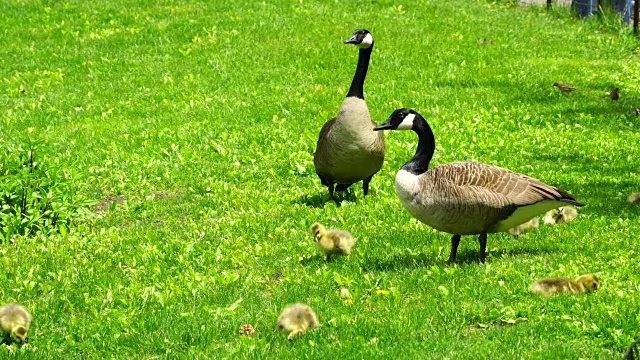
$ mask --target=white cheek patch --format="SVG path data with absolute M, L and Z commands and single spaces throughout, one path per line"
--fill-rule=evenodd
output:
M 373 38 L 371 34 L 370 33 L 365 36 L 361 43 L 357 44 L 358 47 L 363 49 L 368 48 L 373 44 Z
M 411 130 L 413 126 L 413 123 L 415 118 L 415 114 L 408 114 L 398 126 L 397 129 L 400 130 Z

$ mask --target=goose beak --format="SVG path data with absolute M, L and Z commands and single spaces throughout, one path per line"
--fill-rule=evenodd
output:
M 317 242 L 319 238 L 320 237 L 316 234 L 314 237 L 314 242 Z
M 394 128 L 393 125 L 389 124 L 387 120 L 386 122 L 377 126 L 373 128 L 374 131 L 389 130 Z
M 356 35 L 352 36 L 348 39 L 343 42 L 346 44 L 357 44 L 358 42 L 356 36 L 354 36 Z

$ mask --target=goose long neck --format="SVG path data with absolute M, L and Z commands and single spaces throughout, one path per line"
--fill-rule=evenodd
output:
M 420 117 L 416 117 L 412 130 L 418 134 L 418 144 L 416 152 L 412 159 L 401 168 L 415 175 L 419 175 L 427 171 L 435 150 L 435 139 L 432 131 L 426 120 Z
M 368 68 L 373 47 L 373 43 L 372 45 L 365 49 L 360 49 L 359 52 L 358 62 L 357 66 L 347 97 L 356 97 L 364 100 L 363 88 Z

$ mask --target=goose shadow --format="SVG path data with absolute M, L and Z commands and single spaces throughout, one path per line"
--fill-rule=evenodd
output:
M 542 248 L 538 247 L 528 247 L 525 245 L 521 247 L 509 249 L 503 249 L 487 250 L 487 262 L 500 260 L 501 258 L 514 257 L 524 255 L 536 256 L 537 255 L 546 254 L 552 251 L 552 250 L 545 247 Z M 470 249 L 459 249 L 455 263 L 460 265 L 479 264 L 479 249 L 468 248 Z
M 381 271 L 393 271 L 405 269 L 425 268 L 433 266 L 450 266 L 446 260 L 440 260 L 436 254 L 422 253 L 416 254 L 400 253 L 382 258 L 376 257 L 369 257 L 364 260 L 364 267 Z M 514 249 L 500 249 L 487 252 L 488 261 L 494 260 L 495 261 L 501 258 L 524 255 L 537 255 L 547 253 L 551 250 L 544 248 L 532 248 L 522 247 Z M 479 251 L 476 249 L 459 249 L 457 255 L 456 260 L 453 264 L 460 266 L 479 265 Z
M 309 207 L 318 208 L 323 208 L 326 203 L 333 202 L 335 203 L 337 207 L 341 207 L 341 202 L 345 200 L 351 202 L 357 202 L 357 198 L 353 190 L 348 190 L 344 191 L 336 192 L 334 194 L 334 201 L 326 194 L 302 195 L 292 202 L 296 204 L 301 204 Z
M 440 264 L 440 263 L 435 256 L 429 256 L 429 254 L 421 253 L 417 254 L 399 253 L 382 258 L 378 257 L 368 257 L 364 259 L 364 268 L 377 270 L 380 271 L 392 271 L 405 269 L 424 268 Z
M 300 265 L 305 266 L 307 266 L 313 264 L 320 264 L 326 262 L 326 258 L 321 255 L 313 255 L 305 257 L 299 261 Z

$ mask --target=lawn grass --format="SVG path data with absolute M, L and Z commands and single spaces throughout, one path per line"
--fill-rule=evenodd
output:
M 29 359 L 278 358 L 583 358 L 618 359 L 632 339 L 640 335 L 640 248 L 638 243 L 640 207 L 625 203 L 628 193 L 640 190 L 640 121 L 630 110 L 640 106 L 640 71 L 636 40 L 610 19 L 576 20 L 567 11 L 516 8 L 501 2 L 449 0 L 345 2 L 267 1 L 73 1 L 59 2 L 7 0 L 0 7 L 0 146 L 18 145 L 27 139 L 43 140 L 35 155 L 79 178 L 88 198 L 121 200 L 63 234 L 30 236 L 0 245 L 0 264 L 7 274 L 0 281 L 0 301 L 21 301 L 34 315 L 28 346 L 0 346 L 0 354 Z M 417 137 L 408 132 L 388 133 L 386 165 L 374 178 L 367 199 L 357 185 L 337 207 L 329 198 L 313 170 L 313 153 L 320 126 L 337 112 L 355 69 L 357 49 L 341 44 L 359 26 L 371 30 L 376 40 L 364 93 L 375 121 L 382 122 L 396 107 L 413 107 L 427 117 L 437 137 L 434 165 L 457 160 L 476 160 L 514 169 L 565 189 L 586 204 L 576 222 L 537 230 L 516 240 L 507 234 L 489 235 L 487 265 L 476 264 L 478 245 L 473 237 L 462 237 L 457 266 L 445 267 L 451 238 L 416 221 L 402 207 L 394 191 L 394 173 L 414 153 Z M 551 276 L 573 277 L 594 272 L 603 279 L 600 291 L 585 296 L 544 299 L 529 295 L 528 285 L 537 278 Z M 313 245 L 308 228 L 314 221 L 350 230 L 357 239 L 354 255 L 327 263 Z M 290 343 L 275 328 L 277 316 L 286 303 L 305 301 L 317 311 L 322 327 Z M 576 93 L 562 94 L 550 85 L 559 80 L 580 88 Z M 243 323 L 251 323 L 258 331 L 250 338 L 236 335 Z M 604 92 L 616 85 L 622 88 L 619 102 L 610 102 Z M 350 291 L 352 302 L 340 295 L 343 288 Z M 478 45 L 478 39 L 491 39 L 492 45 Z

